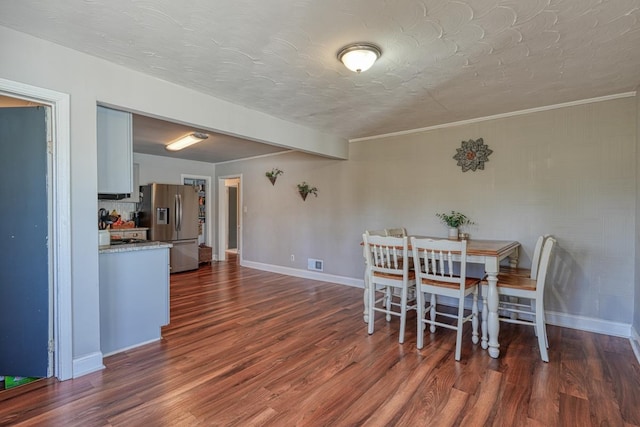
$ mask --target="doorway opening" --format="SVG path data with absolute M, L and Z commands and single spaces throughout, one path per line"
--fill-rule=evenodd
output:
M 73 378 L 72 329 L 71 257 L 70 198 L 70 108 L 69 95 L 0 78 L 0 96 L 32 102 L 50 107 L 49 124 L 50 133 L 47 137 L 50 167 L 47 168 L 47 217 L 49 257 L 48 267 L 49 285 L 49 317 L 50 339 L 46 347 L 51 349 L 47 376 L 54 376 L 61 380 Z
M 218 177 L 219 232 L 218 247 L 218 260 L 223 261 L 230 260 L 242 264 L 242 205 L 242 179 L 239 175 Z

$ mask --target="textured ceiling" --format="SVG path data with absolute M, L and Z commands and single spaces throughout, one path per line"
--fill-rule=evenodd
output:
M 640 0 L 236 0 L 84 0 L 3 0 L 0 4 L 0 24 L 280 118 L 351 139 L 396 132 L 542 106 L 631 91 L 640 83 Z M 342 45 L 357 41 L 373 42 L 380 46 L 384 54 L 371 70 L 359 75 L 346 70 L 335 58 Z

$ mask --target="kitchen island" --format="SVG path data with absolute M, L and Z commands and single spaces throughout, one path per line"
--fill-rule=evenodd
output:
M 100 247 L 99 257 L 100 331 L 101 352 L 106 356 L 161 339 L 161 327 L 169 323 L 169 250 L 172 245 L 164 242 L 146 241 L 142 242 Z

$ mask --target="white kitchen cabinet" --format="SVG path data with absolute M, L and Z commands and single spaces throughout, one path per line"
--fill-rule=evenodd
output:
M 140 202 L 139 179 L 139 164 L 134 162 L 133 167 L 133 187 L 129 197 L 119 200 L 119 202 L 127 202 L 138 203 Z
M 123 251 L 113 250 L 101 251 L 99 257 L 100 330 L 101 351 L 105 356 L 161 339 L 161 327 L 169 323 L 169 247 L 159 247 L 140 250 Z
M 109 194 L 120 194 L 133 193 L 133 157 L 132 134 L 132 117 L 131 113 L 98 106 L 97 111 L 97 135 L 98 193 Z

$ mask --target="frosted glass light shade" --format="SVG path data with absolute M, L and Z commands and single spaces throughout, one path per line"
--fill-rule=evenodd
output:
M 165 148 L 170 151 L 176 151 L 181 150 L 189 146 L 199 142 L 209 137 L 209 135 L 202 133 L 192 133 L 181 138 L 167 145 Z
M 351 71 L 359 73 L 369 69 L 381 55 L 380 49 L 375 45 L 368 43 L 358 43 L 346 46 L 338 53 L 338 59 Z

